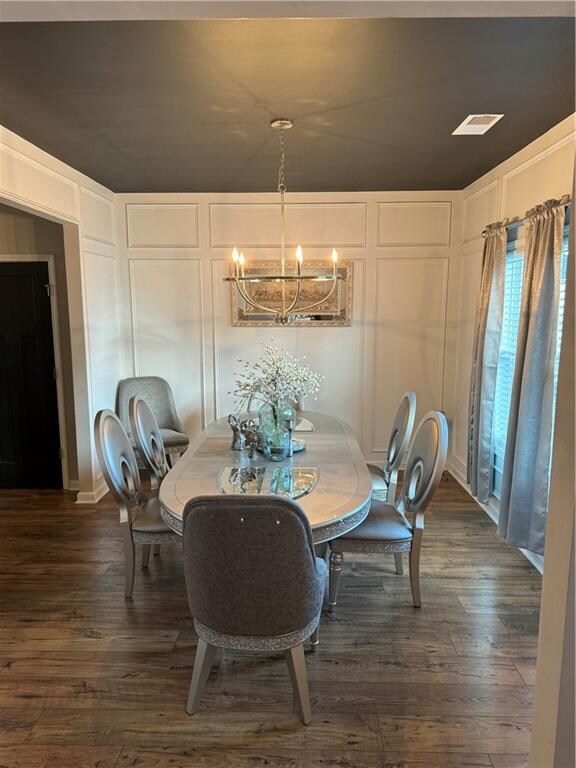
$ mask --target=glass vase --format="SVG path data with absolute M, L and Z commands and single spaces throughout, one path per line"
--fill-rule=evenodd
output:
M 286 419 L 291 417 L 288 411 L 289 405 L 282 403 L 271 404 L 266 402 L 259 410 L 259 419 L 262 443 L 262 449 L 265 457 L 273 461 L 282 461 L 290 454 L 291 433 L 286 425 Z

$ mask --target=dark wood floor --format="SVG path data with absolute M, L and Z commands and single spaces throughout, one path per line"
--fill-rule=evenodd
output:
M 423 606 L 418 612 L 411 607 L 408 577 L 395 576 L 392 557 L 349 556 L 336 615 L 323 617 L 320 650 L 307 658 L 314 713 L 312 725 L 304 728 L 291 712 L 291 691 L 282 657 L 228 655 L 219 674 L 210 678 L 200 713 L 190 719 L 184 711 L 195 650 L 195 637 L 187 609 L 181 563 L 177 547 L 168 548 L 145 572 L 138 569 L 134 601 L 123 599 L 123 561 L 115 508 L 107 499 L 95 507 L 76 506 L 70 493 L 0 493 L 0 768 L 184 768 L 241 768 L 263 766 L 274 768 L 525 768 L 529 743 L 541 578 L 527 561 L 497 538 L 494 525 L 453 480 L 444 481 L 427 516 L 422 562 Z

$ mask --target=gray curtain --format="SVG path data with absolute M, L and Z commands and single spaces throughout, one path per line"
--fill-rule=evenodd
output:
M 507 220 L 488 226 L 484 233 L 483 266 L 476 315 L 469 408 L 469 430 L 467 472 L 467 479 L 473 494 L 482 502 L 486 502 L 491 492 L 492 442 L 492 422 L 503 307 L 505 266 L 507 235 L 506 225 L 511 223 Z
M 526 213 L 526 248 L 516 362 L 505 453 L 498 531 L 509 544 L 543 554 L 545 537 L 555 403 L 554 388 L 554 362 L 556 353 L 561 257 L 566 206 L 571 198 L 566 196 L 560 200 L 551 200 Z

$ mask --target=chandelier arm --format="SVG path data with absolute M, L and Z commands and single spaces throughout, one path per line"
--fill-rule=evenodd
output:
M 298 312 L 304 312 L 321 305 L 327 301 L 331 297 L 334 292 L 337 285 L 337 278 L 334 278 L 334 281 L 332 287 L 325 297 L 320 300 L 306 306 L 298 307 Z
M 262 305 L 257 302 L 248 294 L 247 289 L 243 286 L 236 280 L 237 289 L 242 297 L 247 303 L 255 308 L 270 314 L 277 315 L 281 314 L 276 310 L 268 308 Z
M 294 299 L 284 313 L 284 317 L 288 316 L 292 311 L 296 305 L 299 299 L 301 291 L 301 280 L 297 281 L 296 293 Z

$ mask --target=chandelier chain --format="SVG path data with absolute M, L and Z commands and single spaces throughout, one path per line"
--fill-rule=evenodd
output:
M 278 192 L 282 194 L 286 192 L 285 173 L 285 138 L 284 131 L 280 131 L 279 135 L 280 151 L 280 163 L 278 177 Z

